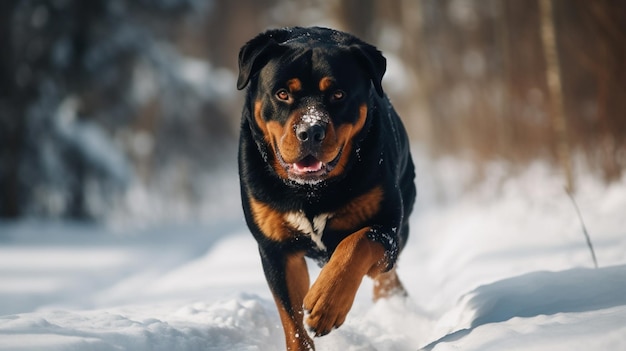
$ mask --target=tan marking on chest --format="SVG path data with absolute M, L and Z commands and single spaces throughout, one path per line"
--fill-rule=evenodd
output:
M 289 239 L 293 234 L 289 227 L 286 226 L 284 214 L 274 209 L 270 206 L 264 203 L 251 198 L 250 199 L 250 206 L 254 221 L 265 236 L 276 241 L 283 241 Z
M 356 230 L 361 228 L 366 222 L 372 218 L 379 212 L 384 193 L 381 187 L 377 186 L 366 193 L 357 197 L 334 213 L 328 224 L 329 228 L 335 230 Z

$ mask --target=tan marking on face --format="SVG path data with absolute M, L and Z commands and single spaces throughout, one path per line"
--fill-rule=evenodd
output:
M 269 121 L 267 125 L 269 141 L 274 154 L 274 158 L 272 166 L 276 172 L 281 178 L 285 179 L 289 178 L 288 172 L 281 163 L 278 158 L 278 151 L 280 154 L 285 163 L 289 164 L 299 160 L 300 154 L 300 144 L 292 127 L 287 127 L 292 124 L 288 121 L 284 126 L 276 121 Z
M 355 230 L 363 226 L 369 220 L 375 216 L 379 211 L 384 195 L 383 189 L 379 186 L 377 186 L 366 193 L 357 197 L 334 213 L 332 217 L 327 224 L 330 229 L 342 231 L 348 231 Z
M 344 172 L 351 155 L 353 138 L 361 131 L 365 124 L 368 111 L 367 104 L 363 103 L 359 108 L 359 116 L 357 120 L 354 124 L 344 124 L 337 128 L 337 135 L 338 143 L 343 146 L 343 153 L 335 168 L 330 172 L 329 176 L 335 176 L 343 173 Z
M 277 121 L 265 121 L 262 116 L 262 100 L 255 101 L 254 114 L 255 120 L 264 135 L 266 143 L 275 155 L 272 165 L 277 174 L 284 179 L 288 179 L 289 175 L 279 160 L 277 155 L 279 152 L 286 165 L 297 162 L 303 157 L 301 144 L 295 133 L 296 126 L 301 120 L 304 111 L 295 111 L 283 125 Z M 366 123 L 368 108 L 364 102 L 359 108 L 359 115 L 355 123 L 342 124 L 337 128 L 331 123 L 327 124 L 324 141 L 317 156 L 319 160 L 326 164 L 334 160 L 342 149 L 342 155 L 336 166 L 326 177 L 330 178 L 343 173 L 351 156 L 352 146 L 352 140 L 361 130 Z
M 268 136 L 267 131 L 267 127 L 265 122 L 262 116 L 262 100 L 256 100 L 254 104 L 254 115 L 255 121 L 257 125 L 261 130 L 266 137 Z
M 302 89 L 302 85 L 301 81 L 297 78 L 294 78 L 287 81 L 287 86 L 289 90 L 291 93 L 300 91 Z
M 254 115 L 256 124 L 260 128 L 262 133 L 263 133 L 265 142 L 274 155 L 274 158 L 272 166 L 274 169 L 281 177 L 286 179 L 288 176 L 286 171 L 280 163 L 276 155 L 276 149 L 278 142 L 282 139 L 285 132 L 284 128 L 278 122 L 274 121 L 266 122 L 262 116 L 262 100 L 257 100 L 254 105 Z M 293 149 L 293 144 L 289 146 Z
M 275 145 L 279 151 L 284 161 L 288 164 L 299 161 L 304 156 L 302 153 L 301 143 L 298 139 L 295 132 L 296 127 L 301 121 L 302 112 L 294 112 L 285 124 L 283 125 L 275 121 L 271 121 L 267 123 L 267 129 L 273 146 Z M 325 130 L 326 135 L 320 150 L 319 160 L 323 162 L 327 163 L 333 160 L 336 156 L 340 149 L 334 128 L 330 123 Z
M 264 235 L 270 239 L 277 241 L 284 241 L 289 239 L 293 236 L 293 232 L 285 225 L 284 214 L 274 209 L 270 206 L 251 197 L 249 200 L 254 221 Z
M 325 91 L 333 85 L 333 79 L 329 77 L 323 77 L 319 82 L 319 90 L 323 92 Z

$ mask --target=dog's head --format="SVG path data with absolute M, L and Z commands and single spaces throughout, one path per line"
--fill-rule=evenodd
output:
M 368 110 L 371 90 L 380 96 L 383 96 L 381 81 L 386 68 L 386 60 L 376 48 L 346 33 L 324 28 L 304 28 L 296 27 L 269 31 L 259 35 L 243 46 L 239 54 L 238 90 L 250 85 L 249 91 L 253 103 L 250 123 L 261 140 L 257 140 L 272 158 L 271 164 L 278 177 L 301 184 L 315 184 L 344 173 L 353 150 L 353 140 L 363 129 L 370 114 Z

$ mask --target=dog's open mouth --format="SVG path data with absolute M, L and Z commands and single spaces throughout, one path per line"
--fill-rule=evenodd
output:
M 289 179 L 297 183 L 306 184 L 315 184 L 323 181 L 326 177 L 336 166 L 342 154 L 342 150 L 340 150 L 334 159 L 327 163 L 323 162 L 313 155 L 307 155 L 296 162 L 292 163 L 286 163 L 283 159 L 279 152 L 277 154 L 280 164 L 284 167 L 287 172 Z
M 304 174 L 315 173 L 320 171 L 324 169 L 324 163 L 320 161 L 312 155 L 308 155 L 301 160 L 291 165 L 291 169 L 294 173 L 302 175 Z

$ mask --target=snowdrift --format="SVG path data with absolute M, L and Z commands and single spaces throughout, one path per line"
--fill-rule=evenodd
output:
M 315 342 L 320 350 L 626 350 L 626 194 L 626 179 L 606 187 L 591 177 L 580 177 L 576 197 L 595 248 L 600 268 L 594 269 L 575 209 L 562 188 L 561 179 L 543 164 L 534 164 L 514 178 L 503 177 L 502 165 L 494 165 L 469 193 L 458 190 L 470 169 L 460 161 L 437 161 L 418 161 L 418 203 L 411 224 L 411 237 L 399 262 L 399 274 L 409 292 L 409 297 L 371 303 L 371 282 L 365 279 L 345 325 Z M 279 319 L 262 274 L 255 242 L 246 230 L 238 208 L 231 209 L 234 215 L 205 223 L 192 222 L 155 226 L 112 228 L 73 223 L 25 222 L 0 224 L 0 350 L 282 350 L 284 346 Z M 312 277 L 320 270 L 310 264 Z

